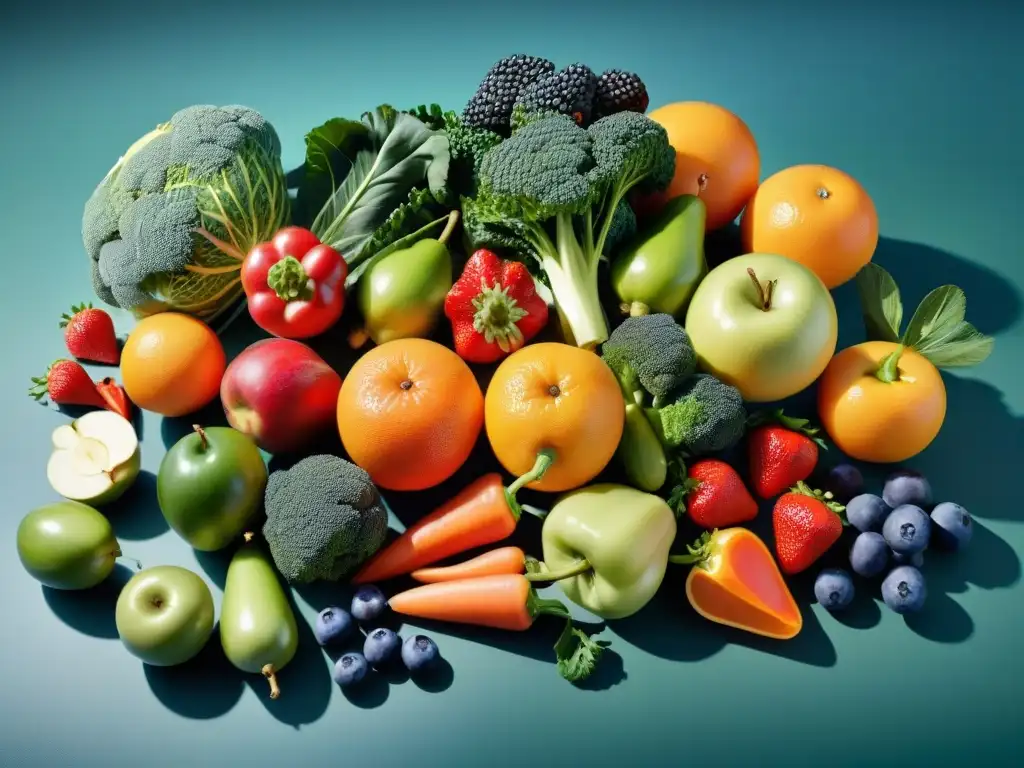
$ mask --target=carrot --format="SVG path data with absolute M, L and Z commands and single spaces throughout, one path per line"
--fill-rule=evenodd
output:
M 515 529 L 523 511 L 514 497 L 521 488 L 543 476 L 553 461 L 553 453 L 541 452 L 532 470 L 515 481 L 506 490 L 498 473 L 490 473 L 476 480 L 451 499 L 410 527 L 395 541 L 375 554 L 353 577 L 352 583 L 361 584 L 382 581 L 412 572 L 457 554 L 506 539 Z
M 592 672 L 603 650 L 603 645 L 593 640 L 583 631 L 574 627 L 569 610 L 559 600 L 540 598 L 526 574 L 505 574 L 486 575 L 463 579 L 424 584 L 400 593 L 389 599 L 388 604 L 392 612 L 409 617 L 514 631 L 529 630 L 539 617 L 545 614 L 565 618 L 566 625 L 554 647 L 559 674 L 572 683 L 584 679 Z
M 511 574 L 523 574 L 526 568 L 526 556 L 522 549 L 514 546 L 508 546 L 486 552 L 476 557 L 450 566 L 419 569 L 410 573 L 413 579 L 422 583 L 436 583 L 488 575 Z

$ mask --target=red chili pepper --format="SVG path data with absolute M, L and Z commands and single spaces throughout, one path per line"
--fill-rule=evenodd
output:
M 257 325 L 274 336 L 292 339 L 309 338 L 323 333 L 337 322 L 343 312 L 345 301 L 344 281 L 348 271 L 346 263 L 338 251 L 322 242 L 311 231 L 298 227 L 286 227 L 277 232 L 271 241 L 256 245 L 247 256 L 241 268 L 241 282 L 247 297 L 250 314 Z
M 536 286 L 526 266 L 520 262 L 502 260 L 489 250 L 479 249 L 470 257 L 461 276 L 446 296 L 444 311 L 452 326 L 455 350 L 465 361 L 477 363 L 494 362 L 522 347 L 546 326 L 549 312 L 547 302 L 536 293 Z

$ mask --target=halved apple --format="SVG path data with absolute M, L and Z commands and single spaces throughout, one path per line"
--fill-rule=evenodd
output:
M 58 427 L 52 434 L 53 451 L 47 465 L 47 477 L 54 490 L 63 497 L 97 507 L 112 502 L 121 497 L 137 478 L 141 467 L 141 454 L 138 438 L 132 424 L 121 416 L 111 411 L 98 410 L 87 413 L 69 424 Z

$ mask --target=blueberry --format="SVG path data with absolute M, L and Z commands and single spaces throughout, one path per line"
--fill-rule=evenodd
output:
M 971 541 L 973 530 L 973 523 L 970 514 L 961 505 L 950 502 L 943 502 L 935 506 L 931 513 L 932 529 L 932 536 L 936 544 L 943 549 L 954 551 L 965 548 Z
M 334 665 L 333 678 L 336 683 L 343 687 L 353 686 L 364 679 L 369 669 L 369 664 L 363 654 L 356 652 L 350 652 L 341 656 Z
M 911 554 L 903 554 L 892 551 L 891 556 L 892 561 L 898 565 L 910 565 L 919 569 L 923 567 L 924 561 L 923 551 L 919 551 Z
M 893 509 L 905 505 L 912 505 L 922 508 L 929 508 L 932 503 L 932 490 L 929 482 L 921 473 L 911 470 L 899 470 L 888 477 L 884 485 L 882 496 L 886 504 Z
M 378 587 L 371 585 L 366 585 L 358 588 L 352 598 L 351 611 L 352 616 L 359 622 L 371 622 L 379 618 L 386 608 L 386 598 Z
M 824 608 L 830 611 L 842 610 L 849 606 L 853 599 L 855 591 L 852 579 L 846 571 L 841 569 L 832 568 L 822 570 L 818 575 L 814 584 L 814 593 L 817 600 Z
M 392 660 L 401 647 L 401 639 L 393 630 L 385 628 L 379 628 L 372 631 L 367 635 L 364 645 L 364 656 L 371 666 L 378 667 L 386 664 Z
M 876 532 L 864 532 L 858 536 L 851 547 L 850 556 L 850 561 L 853 572 L 863 577 L 870 578 L 879 575 L 884 571 L 889 562 L 890 549 L 882 535 Z
M 846 516 L 852 526 L 861 532 L 880 531 L 884 521 L 892 509 L 877 495 L 864 493 L 851 498 L 846 504 Z
M 319 645 L 324 646 L 344 640 L 350 633 L 353 627 L 352 616 L 342 608 L 334 607 L 324 608 L 318 615 L 314 627 L 314 633 Z
M 401 655 L 403 662 L 409 671 L 413 673 L 422 671 L 433 665 L 439 657 L 438 647 L 432 639 L 423 635 L 415 635 L 408 638 L 402 646 Z
M 927 597 L 927 591 L 924 577 L 918 569 L 908 565 L 903 565 L 893 569 L 882 582 L 881 591 L 883 601 L 895 613 L 902 614 L 919 611 L 923 606 Z
M 920 507 L 909 504 L 904 504 L 894 509 L 883 523 L 882 534 L 886 542 L 892 550 L 904 555 L 908 555 L 922 551 L 927 547 L 930 535 L 931 520 Z
M 863 492 L 864 480 L 860 470 L 852 464 L 839 464 L 830 469 L 824 483 L 824 490 L 831 491 L 836 500 L 843 504 Z

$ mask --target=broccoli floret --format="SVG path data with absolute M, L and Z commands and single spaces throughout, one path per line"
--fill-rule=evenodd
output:
M 668 402 L 659 408 L 647 408 L 647 415 L 664 446 L 670 450 L 680 449 L 690 456 L 702 456 L 726 450 L 734 446 L 744 435 L 747 416 L 742 397 L 738 389 L 708 374 L 694 374 L 669 396 Z
M 696 356 L 690 337 L 670 314 L 653 314 L 627 318 L 613 330 L 601 350 L 602 359 L 617 375 L 627 400 L 642 405 L 647 404 L 657 408 L 696 371 Z
M 661 189 L 667 186 L 675 170 L 675 155 L 664 128 L 640 113 L 622 112 L 604 118 L 583 129 L 569 116 L 551 115 L 528 122 L 485 154 L 480 165 L 478 194 L 463 201 L 466 232 L 474 247 L 488 247 L 510 251 L 532 259 L 544 274 L 562 321 L 579 347 L 592 348 L 608 339 L 608 325 L 598 296 L 598 270 L 614 226 L 616 233 L 629 224 L 629 212 L 617 210 L 632 188 Z
M 321 580 L 335 581 L 350 575 L 383 545 L 387 531 L 388 516 L 380 494 L 365 470 L 341 458 L 330 455 L 314 455 L 301 460 L 289 468 L 274 471 L 269 478 L 265 494 L 266 521 L 263 527 L 263 534 L 277 569 L 289 584 L 303 584 Z
M 454 112 L 445 113 L 443 129 L 449 141 L 450 161 L 447 187 L 450 201 L 457 201 L 464 196 L 473 196 L 476 192 L 480 162 L 486 153 L 504 139 L 501 135 L 485 128 L 468 125 Z
M 82 237 L 91 261 L 91 276 L 96 295 L 107 303 L 143 315 L 168 310 L 190 313 L 210 321 L 232 306 L 241 295 L 240 264 L 253 245 L 268 239 L 289 220 L 290 208 L 278 134 L 258 112 L 242 106 L 219 107 L 200 105 L 184 109 L 134 143 L 95 189 L 84 207 Z

